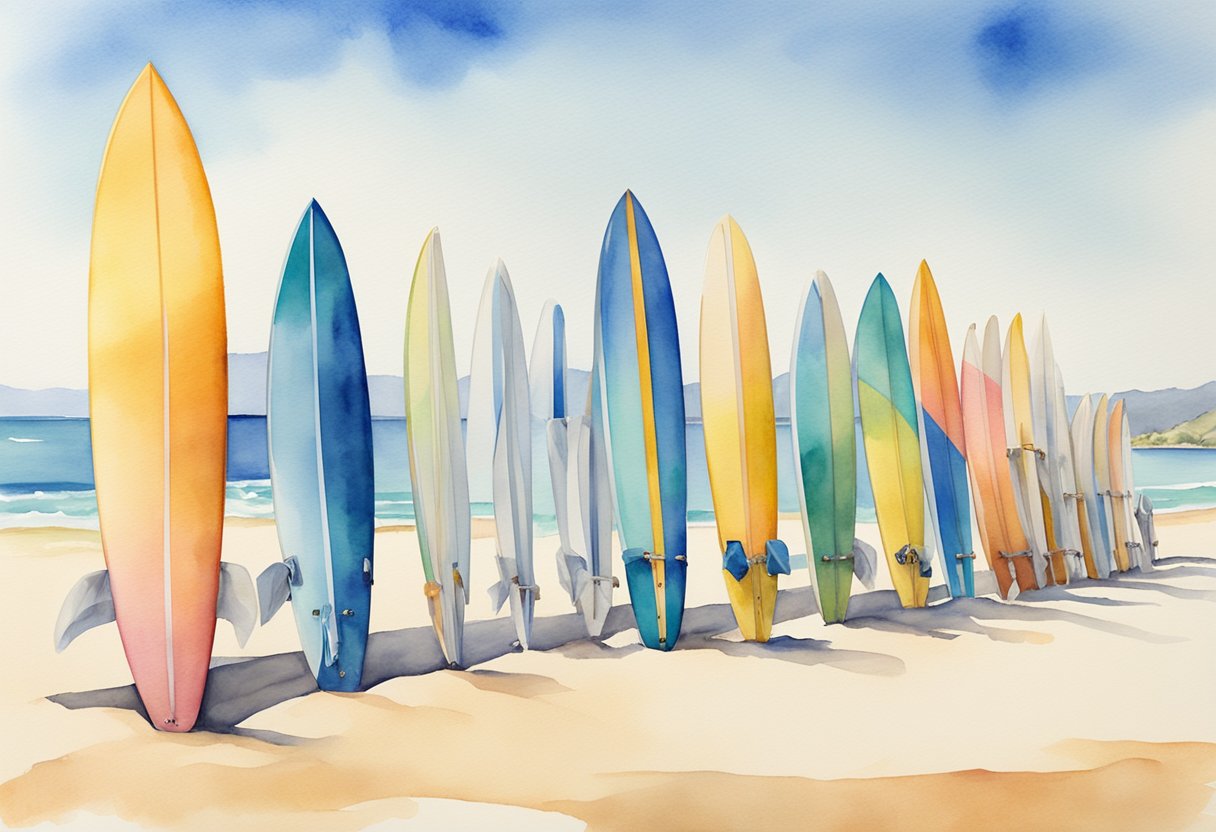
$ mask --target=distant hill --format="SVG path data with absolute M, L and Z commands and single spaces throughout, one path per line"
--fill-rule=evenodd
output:
M 788 373 L 783 373 L 773 379 L 774 412 L 776 419 L 783 421 L 788 420 L 790 416 Z M 686 421 L 701 421 L 700 382 L 694 382 L 685 385 L 685 401 Z
M 1216 409 L 1216 380 L 1192 389 L 1171 388 L 1154 391 L 1129 390 L 1113 394 L 1112 399 L 1123 398 L 1126 402 L 1130 430 L 1134 436 L 1164 432 Z M 0 416 L 39 416 L 88 417 L 87 391 L 62 388 L 27 390 L 0 385 Z M 265 396 L 267 353 L 229 354 L 229 413 L 235 415 L 265 415 Z M 402 418 L 404 414 L 404 379 L 394 375 L 373 375 L 368 378 L 372 415 L 379 418 Z M 585 400 L 590 374 L 587 370 L 570 369 L 567 401 L 572 410 L 581 410 Z M 773 380 L 775 414 L 781 421 L 789 418 L 788 373 L 783 373 Z M 700 420 L 700 385 L 695 382 L 684 385 L 686 417 L 694 422 Z M 468 379 L 463 376 L 459 382 L 461 410 L 464 414 L 467 401 Z M 1069 412 L 1075 408 L 1080 396 L 1068 396 Z
M 0 385 L 0 416 L 19 417 L 42 416 L 88 418 L 88 400 L 87 391 L 67 388 L 53 388 L 30 390 Z
M 1129 428 L 1133 435 L 1163 431 L 1216 409 L 1216 380 L 1199 387 L 1190 389 L 1170 388 L 1152 391 L 1131 390 L 1114 394 L 1113 398 L 1124 398 L 1129 421 Z
M 1131 444 L 1138 446 L 1186 445 L 1216 448 L 1216 409 L 1212 409 L 1204 414 L 1176 425 L 1166 431 L 1145 433 L 1134 437 Z

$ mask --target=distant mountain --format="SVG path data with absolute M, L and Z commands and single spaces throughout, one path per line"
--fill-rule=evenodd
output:
M 1117 399 L 1124 399 L 1129 423 L 1129 430 L 1133 436 L 1165 431 L 1216 408 L 1216 380 L 1195 388 L 1188 389 L 1170 388 L 1153 391 L 1132 390 L 1113 393 L 1110 397 L 1112 402 Z M 1081 397 L 1069 395 L 1067 401 L 1070 414 L 1074 411 Z
M 243 354 L 231 352 L 228 357 L 229 363 L 229 413 L 233 415 L 265 415 L 266 400 L 267 352 Z
M 0 416 L 18 417 L 37 416 L 79 417 L 88 418 L 88 391 L 64 388 L 53 388 L 29 390 L 0 385 Z
M 788 420 L 790 416 L 788 372 L 773 378 L 774 412 L 777 420 Z M 685 385 L 684 397 L 685 401 L 686 421 L 700 421 L 702 416 L 700 398 L 700 382 L 694 382 Z
M 1145 433 L 1134 437 L 1131 444 L 1139 446 L 1186 445 L 1216 448 L 1216 408 L 1195 418 L 1176 425 L 1166 431 Z
M 1154 391 L 1129 390 L 1113 394 L 1112 399 L 1124 398 L 1133 435 L 1162 433 L 1216 409 L 1216 380 L 1192 389 L 1171 388 Z M 41 416 L 88 417 L 87 391 L 61 388 L 27 390 L 0 385 L 0 416 Z M 229 412 L 234 415 L 265 415 L 267 353 L 229 354 Z M 404 394 L 401 376 L 373 375 L 368 378 L 372 415 L 379 418 L 404 418 Z M 590 375 L 588 370 L 570 369 L 567 395 L 570 409 L 579 412 L 585 401 Z M 789 419 L 788 373 L 784 373 L 773 380 L 774 408 L 777 419 Z M 700 385 L 694 382 L 684 386 L 686 417 L 693 421 L 700 421 Z M 467 407 L 468 378 L 458 380 L 462 415 Z M 1080 396 L 1068 396 L 1068 406 L 1071 413 Z
M 1134 435 L 1165 430 L 1193 419 L 1216 408 L 1216 380 L 1199 387 L 1190 389 L 1169 388 L 1155 391 L 1133 390 L 1115 394 L 1115 398 L 1123 398 L 1128 415 L 1130 432 Z

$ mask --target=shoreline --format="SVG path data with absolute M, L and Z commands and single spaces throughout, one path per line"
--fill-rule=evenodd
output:
M 1216 506 L 1197 508 L 1186 508 L 1175 510 L 1158 510 L 1153 513 L 1157 524 L 1178 525 L 1216 523 Z M 34 525 L 30 526 L 0 526 L 0 535 L 24 534 L 46 532 L 46 533 L 99 535 L 99 530 L 95 528 L 57 525 Z M 274 518 L 260 517 L 256 518 L 228 515 L 224 519 L 224 527 L 245 528 L 272 527 L 275 523 Z M 472 524 L 474 539 L 492 537 L 494 533 L 494 521 L 492 517 L 473 517 Z M 393 521 L 375 527 L 375 533 L 416 532 L 416 525 L 409 522 Z M 689 521 L 687 526 L 691 529 L 716 528 L 713 519 Z M 781 512 L 778 516 L 780 522 L 800 523 L 801 515 L 797 512 Z M 535 534 L 537 540 L 556 535 Z M 857 526 L 868 525 L 859 520 Z
M 1204 445 L 1172 444 L 1163 444 L 1159 445 L 1153 444 L 1135 444 L 1134 441 L 1131 445 L 1132 450 L 1151 450 L 1158 449 L 1191 450 L 1216 451 L 1216 446 Z

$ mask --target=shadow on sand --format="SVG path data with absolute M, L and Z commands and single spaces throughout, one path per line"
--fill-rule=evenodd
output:
M 985 597 L 950 599 L 944 587 L 934 586 L 929 593 L 930 608 L 902 609 L 895 591 L 881 590 L 859 594 L 850 601 L 849 618 L 842 626 L 949 639 L 968 632 L 1005 642 L 1043 641 L 1044 634 L 981 623 L 986 621 L 1065 622 L 1113 635 L 1153 643 L 1175 642 L 1180 639 L 1054 607 L 1037 606 L 1043 601 L 1064 601 L 1107 607 L 1144 603 L 1081 593 L 1067 587 L 1054 587 L 1026 594 L 1013 604 Z M 257 712 L 318 690 L 301 651 L 244 659 L 214 658 L 195 730 L 256 735 L 273 743 L 280 739 L 235 727 Z M 677 650 L 715 650 L 730 656 L 774 658 L 804 665 L 823 664 L 858 673 L 893 677 L 905 671 L 904 661 L 892 655 L 834 648 L 828 640 L 779 636 L 764 644 L 714 638 L 737 628 L 729 603 L 687 608 Z M 419 627 L 370 634 L 361 687 L 365 690 L 392 678 L 430 673 L 447 667 L 431 627 Z M 586 638 L 582 616 L 572 614 L 535 618 L 530 646 L 535 650 L 555 650 L 574 658 L 616 657 L 644 649 L 636 643 L 615 648 Z M 1216 569 L 1194 565 L 1207 559 L 1169 558 L 1158 563 L 1162 568 L 1148 574 L 1134 571 L 1119 579 L 1080 582 L 1076 588 L 1154 591 L 1185 599 L 1216 600 L 1216 592 L 1181 588 L 1160 583 L 1159 578 L 1216 575 Z M 464 645 L 465 667 L 474 667 L 516 650 L 512 621 L 503 618 L 466 623 Z M 53 695 L 47 698 L 69 709 L 100 707 L 125 708 L 147 717 L 133 684 L 121 687 Z M 774 621 L 780 623 L 818 612 L 811 588 L 781 590 Z M 636 627 L 631 608 L 626 604 L 611 609 L 601 637 L 605 639 Z

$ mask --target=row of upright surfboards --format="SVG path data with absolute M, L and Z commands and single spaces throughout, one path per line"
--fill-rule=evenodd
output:
M 209 188 L 189 127 L 160 76 L 150 64 L 131 88 L 113 124 L 98 184 L 90 265 L 89 314 L 90 418 L 105 569 L 82 577 L 66 599 L 55 630 L 58 650 L 90 627 L 116 620 L 138 692 L 156 728 L 189 731 L 200 713 L 217 616 L 232 620 L 242 641 L 289 600 L 308 665 L 323 690 L 360 690 L 374 576 L 374 501 L 371 419 L 361 334 L 345 258 L 333 225 L 313 200 L 291 238 L 276 297 L 269 345 L 268 440 L 275 515 L 282 557 L 252 582 L 243 568 L 221 562 L 226 430 L 226 333 L 219 242 Z M 542 418 L 559 531 L 558 576 L 591 636 L 601 635 L 619 581 L 613 574 L 614 530 L 640 638 L 649 647 L 670 651 L 681 632 L 687 572 L 685 418 L 679 339 L 670 284 L 654 227 L 632 193 L 625 192 L 610 216 L 600 255 L 593 326 L 594 369 L 585 401 L 568 397 L 562 307 L 547 303 L 528 359 L 510 276 L 500 260 L 486 276 L 476 321 L 466 423 L 462 425 L 447 282 L 439 232 L 428 234 L 414 269 L 406 312 L 404 362 L 408 460 L 427 601 L 442 655 L 454 666 L 463 662 L 464 611 L 470 597 L 471 501 L 494 504 L 497 579 L 489 589 L 497 609 L 507 603 L 520 647 L 528 647 L 538 588 L 533 563 L 531 422 Z M 988 323 L 982 354 L 973 329 L 967 335 L 960 394 L 936 287 L 923 263 L 913 295 L 907 351 L 895 296 L 880 274 L 862 307 L 852 360 L 831 283 L 822 273 L 809 283 L 801 303 L 790 368 L 792 434 L 808 562 L 825 622 L 844 620 L 854 575 L 872 582 L 877 556 L 856 539 L 855 389 L 886 562 L 903 605 L 924 606 L 931 572 L 924 508 L 954 596 L 976 592 L 968 495 L 973 494 L 982 543 L 1001 595 L 1152 562 L 1135 545 L 1126 413 L 1086 397 L 1069 425 L 1045 327 L 1031 365 L 1015 318 L 1002 353 L 995 321 Z M 771 363 L 756 266 L 741 228 L 728 216 L 713 230 L 707 258 L 700 327 L 701 416 L 727 594 L 744 637 L 764 642 L 771 634 L 779 576 L 790 572 L 789 548 L 777 538 L 777 475 Z

